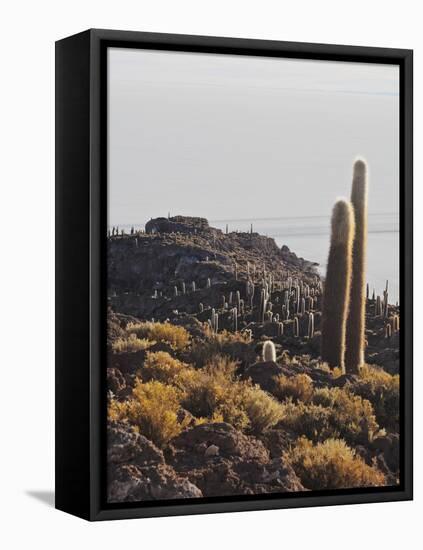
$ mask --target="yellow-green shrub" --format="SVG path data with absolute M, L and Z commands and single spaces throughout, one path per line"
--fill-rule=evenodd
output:
M 351 393 L 347 388 L 336 388 L 320 388 L 315 391 L 313 397 L 313 403 L 319 405 L 329 408 L 331 412 L 330 420 L 332 425 L 338 430 L 341 437 L 352 443 L 367 443 L 373 436 L 379 428 L 372 405 L 369 401 Z
M 145 350 L 149 348 L 155 344 L 155 342 L 144 338 L 140 339 L 135 334 L 131 334 L 127 337 L 121 338 L 117 338 L 112 344 L 112 351 L 116 353 L 131 353 Z
M 110 420 L 121 420 L 126 421 L 136 426 L 142 434 L 159 446 L 164 446 L 169 440 L 178 435 L 185 427 L 184 423 L 179 422 L 177 414 L 180 407 L 180 392 L 175 388 L 157 381 L 152 381 L 144 383 L 137 379 L 132 394 L 132 398 L 122 402 L 111 400 L 108 413 Z
M 356 455 L 355 451 L 348 447 L 343 440 L 333 439 L 328 439 L 322 443 L 314 444 L 306 438 L 300 438 L 294 447 L 287 452 L 286 456 L 303 484 L 307 488 L 313 490 L 335 489 L 359 487 L 381 486 L 385 484 L 384 474 L 377 469 L 366 464 L 362 458 Z
M 252 431 L 256 433 L 260 433 L 273 426 L 282 419 L 284 412 L 282 405 L 275 399 L 257 386 L 253 386 L 245 385 L 242 394 L 242 407 L 244 408 L 249 419 Z
M 182 405 L 195 416 L 209 418 L 218 415 L 237 429 L 246 429 L 250 423 L 248 417 L 242 406 L 242 390 L 243 384 L 235 379 L 235 371 L 238 364 L 227 357 L 214 356 L 203 369 L 196 370 L 192 369 L 182 372 L 174 382 L 183 390 Z
M 131 323 L 127 325 L 126 330 L 128 334 L 134 334 L 139 338 L 145 338 L 160 343 L 164 343 L 168 345 L 173 349 L 177 351 L 183 350 L 190 344 L 190 334 L 185 328 L 166 322 L 167 323 L 153 322 L 144 322 L 140 323 Z
M 351 391 L 372 403 L 378 423 L 383 427 L 395 432 L 399 432 L 400 388 L 400 382 L 399 375 L 392 375 L 380 368 L 367 365 L 365 365 L 360 369 L 359 380 L 353 383 L 349 386 Z
M 357 395 L 352 394 L 346 388 L 321 388 L 314 391 L 311 402 L 305 403 L 301 401 L 295 403 L 290 399 L 283 403 L 285 411 L 283 421 L 284 426 L 299 435 L 303 435 L 314 441 L 322 441 L 330 437 L 335 438 L 341 437 L 351 444 L 366 444 L 378 430 L 378 426 L 371 403 Z
M 141 371 L 141 376 L 143 381 L 156 380 L 168 384 L 174 383 L 177 376 L 185 369 L 189 369 L 188 365 L 174 358 L 169 353 L 162 351 L 157 352 L 148 352 Z
M 276 397 L 282 401 L 288 398 L 292 398 L 295 401 L 302 401 L 306 402 L 310 400 L 313 394 L 313 383 L 311 378 L 305 374 L 299 374 L 290 377 L 283 375 L 275 376 L 275 388 L 273 392 Z
M 312 403 L 306 404 L 303 402 L 294 403 L 290 398 L 283 403 L 284 413 L 282 423 L 284 427 L 298 435 L 302 435 L 314 441 L 321 441 L 330 437 L 339 437 L 339 430 L 334 427 L 332 422 L 330 409 Z
M 200 368 L 207 364 L 210 358 L 217 355 L 228 355 L 231 359 L 249 362 L 254 362 L 255 356 L 255 352 L 250 346 L 250 339 L 248 335 L 239 332 L 233 333 L 226 331 L 222 331 L 218 333 L 213 333 L 209 328 L 205 328 L 205 340 L 193 342 L 189 354 L 189 361 Z

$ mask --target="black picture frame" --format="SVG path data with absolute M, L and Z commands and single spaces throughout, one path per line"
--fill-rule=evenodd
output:
M 408 500 L 412 499 L 412 467 L 413 407 L 412 403 L 413 289 L 412 269 L 413 209 L 413 50 L 317 44 L 92 29 L 56 42 L 56 508 L 88 520 L 99 520 L 347 504 Z M 105 501 L 105 392 L 106 254 L 107 159 L 106 50 L 110 46 L 160 50 L 360 62 L 398 65 L 400 69 L 400 211 L 401 389 L 401 484 L 393 487 L 240 497 L 152 502 L 112 505 Z

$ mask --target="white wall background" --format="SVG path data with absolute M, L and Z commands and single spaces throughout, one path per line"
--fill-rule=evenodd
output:
M 335 0 L 262 1 L 237 0 L 135 0 L 16 1 L 2 5 L 0 41 L 0 146 L 0 245 L 1 257 L 0 280 L 1 367 L 0 414 L 0 545 L 4 548 L 100 548 L 159 547 L 208 549 L 285 547 L 321 549 L 393 548 L 404 547 L 415 548 L 421 538 L 422 494 L 422 399 L 417 399 L 415 410 L 416 441 L 415 450 L 415 502 L 143 520 L 90 524 L 57 511 L 44 502 L 52 499 L 54 455 L 54 119 L 54 41 L 90 27 L 378 46 L 415 48 L 415 205 L 422 205 L 422 165 L 418 155 L 423 145 L 421 129 L 423 86 L 422 62 L 423 40 L 419 3 L 414 0 L 340 2 Z M 422 383 L 421 366 L 416 355 L 416 396 Z M 423 237 L 423 219 L 416 216 L 416 243 Z M 422 257 L 416 254 L 416 283 L 422 267 Z M 421 316 L 416 321 L 416 337 L 423 329 Z M 416 294 L 416 312 L 422 309 L 421 298 Z

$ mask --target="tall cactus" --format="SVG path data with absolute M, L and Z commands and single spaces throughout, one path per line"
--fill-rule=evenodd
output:
M 354 165 L 351 198 L 351 202 L 354 210 L 355 226 L 355 235 L 353 247 L 353 264 L 350 294 L 350 303 L 347 323 L 346 340 L 345 369 L 347 373 L 357 374 L 364 361 L 365 333 L 365 317 L 366 301 L 365 297 L 366 271 L 367 227 L 367 166 L 363 160 L 357 160 Z
M 331 226 L 331 238 L 324 291 L 322 314 L 322 330 L 321 351 L 322 359 L 328 363 L 330 367 L 338 367 L 344 370 L 345 343 L 346 339 L 346 326 L 349 304 L 352 264 L 352 250 L 354 235 L 354 216 L 351 204 L 344 200 L 340 200 L 335 203 L 332 213 Z

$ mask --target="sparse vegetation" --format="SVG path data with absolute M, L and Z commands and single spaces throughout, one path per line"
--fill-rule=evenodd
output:
M 217 496 L 229 486 L 232 493 L 307 489 L 316 490 L 383 485 L 399 479 L 396 451 L 399 438 L 399 376 L 387 372 L 398 372 L 399 307 L 388 303 L 387 287 L 378 303 L 367 291 L 367 359 L 381 366 L 363 364 L 352 376 L 344 369 L 348 301 L 352 295 L 349 284 L 354 217 L 350 203 L 342 202 L 335 207 L 331 245 L 337 249 L 331 275 L 324 282 L 310 267 L 302 268 L 301 260 L 258 233 L 244 234 L 235 230 L 225 235 L 194 218 L 185 225 L 185 217 L 151 220 L 150 229 L 122 235 L 114 228 L 108 240 L 118 249 L 114 260 L 123 262 L 121 254 L 130 249 L 139 265 L 148 265 L 152 256 L 161 258 L 160 271 L 144 274 L 132 284 L 133 270 L 124 285 L 117 277 L 109 289 L 107 378 L 109 382 L 109 419 L 115 430 L 136 430 L 163 450 L 166 471 L 198 485 L 204 496 Z M 282 456 L 293 469 L 273 471 L 273 463 Z M 385 324 L 393 325 L 390 338 L 385 338 Z M 177 224 L 173 233 L 166 232 L 166 224 Z M 289 475 L 291 484 L 284 485 Z M 224 472 L 225 484 L 220 484 Z

